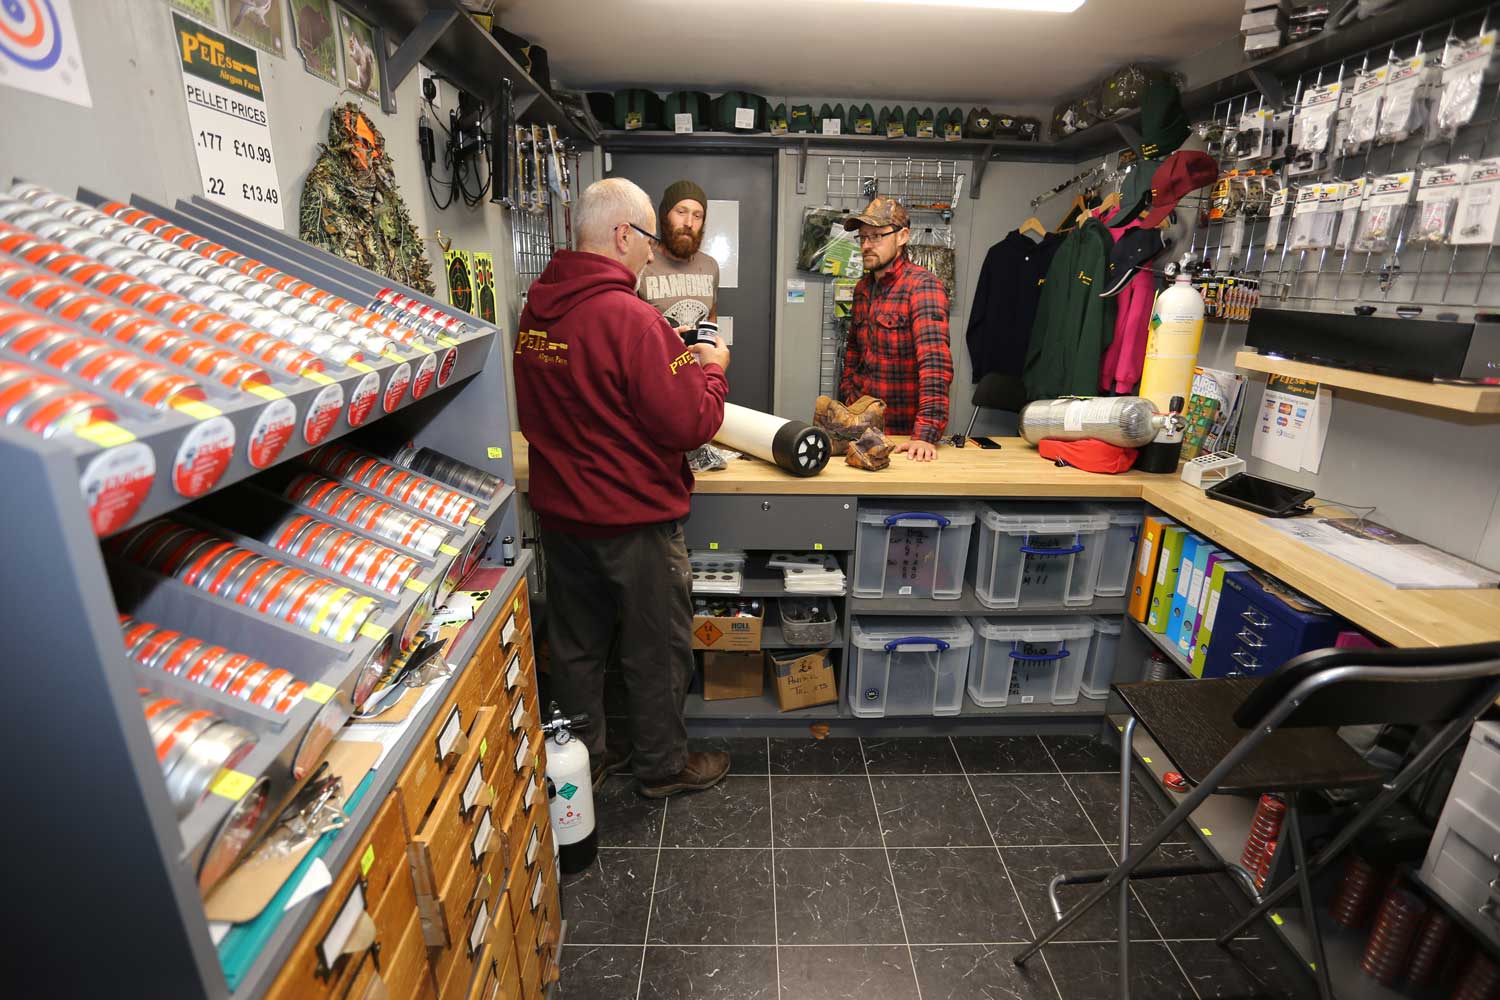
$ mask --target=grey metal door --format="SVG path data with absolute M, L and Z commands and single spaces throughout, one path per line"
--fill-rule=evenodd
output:
M 609 176 L 626 177 L 642 187 L 656 204 L 667 185 L 684 178 L 700 184 L 710 200 L 738 202 L 739 265 L 737 287 L 719 288 L 718 315 L 733 317 L 729 401 L 764 411 L 771 411 L 775 355 L 773 339 L 775 224 L 776 192 L 773 152 L 765 154 L 668 154 L 637 152 L 612 153 Z

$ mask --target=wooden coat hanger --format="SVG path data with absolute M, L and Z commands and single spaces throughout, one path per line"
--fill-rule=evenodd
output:
M 1078 224 L 1080 214 L 1086 214 L 1088 207 L 1083 194 L 1081 193 L 1075 195 L 1066 212 L 1055 230 L 1057 232 L 1065 232 L 1074 228 Z
M 1017 231 L 1023 235 L 1031 233 L 1035 233 L 1038 239 L 1043 238 L 1049 233 L 1045 226 L 1036 216 L 1028 217 L 1019 227 Z

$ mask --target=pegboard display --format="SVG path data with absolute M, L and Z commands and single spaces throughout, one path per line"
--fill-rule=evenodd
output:
M 858 210 L 873 197 L 882 196 L 898 199 L 912 214 L 935 213 L 950 219 L 957 206 L 964 178 L 954 160 L 868 157 L 830 157 L 827 162 L 827 197 L 830 204 Z
M 1206 128 L 1209 152 L 1217 156 L 1223 171 L 1217 184 L 1203 196 L 1190 250 L 1220 271 L 1260 278 L 1261 307 L 1337 312 L 1370 305 L 1383 314 L 1419 306 L 1422 316 L 1464 319 L 1500 307 L 1500 182 L 1500 134 L 1500 59 L 1494 51 L 1497 7 L 1493 5 L 1303 74 L 1218 103 Z
M 549 210 L 535 212 L 518 210 L 510 213 L 512 228 L 516 271 L 523 301 L 529 287 L 541 274 L 554 253 L 554 236 L 553 213 Z

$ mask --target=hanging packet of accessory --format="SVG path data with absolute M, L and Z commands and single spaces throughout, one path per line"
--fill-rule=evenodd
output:
M 1343 88 L 1342 83 L 1336 82 L 1309 88 L 1303 95 L 1292 129 L 1291 148 L 1288 164 L 1288 174 L 1293 176 L 1320 173 L 1328 166 L 1328 151 Z
M 1389 69 L 1386 65 L 1361 71 L 1355 78 L 1350 101 L 1348 128 L 1339 153 L 1344 156 L 1355 155 L 1366 150 L 1374 140 L 1377 133 Z
M 1240 214 L 1243 219 L 1253 220 L 1263 216 L 1269 204 L 1271 190 L 1268 186 L 1267 171 L 1250 172 L 1244 179 L 1245 195 Z
M 1338 224 L 1335 234 L 1332 248 L 1337 251 L 1348 251 L 1355 233 L 1360 210 L 1363 204 L 1369 180 L 1365 176 L 1345 183 Z
M 1350 117 L 1355 82 L 1359 78 L 1355 73 L 1341 80 L 1338 108 L 1335 115 L 1329 153 L 1333 156 L 1342 155 L 1349 131 Z
M 1265 238 L 1264 248 L 1268 252 L 1275 250 L 1280 244 L 1280 240 L 1288 205 L 1289 197 L 1295 197 L 1295 189 L 1283 188 L 1274 192 L 1271 197 L 1267 214 L 1268 223 Z
M 942 280 L 950 301 L 955 292 L 956 282 L 956 258 L 955 241 L 952 228 L 947 226 L 924 227 L 915 232 L 907 247 L 907 254 L 910 261 L 931 271 Z
M 1271 132 L 1273 113 L 1268 107 L 1241 114 L 1234 144 L 1235 158 L 1242 164 L 1247 165 L 1260 160 L 1270 158 L 1272 151 L 1272 141 Z
M 1292 227 L 1288 242 L 1289 249 L 1296 250 L 1325 249 L 1332 245 L 1343 189 L 1339 181 L 1320 184 L 1310 184 L 1299 189 L 1297 201 L 1293 208 Z
M 825 207 L 821 208 L 809 208 L 804 211 L 797 266 L 799 270 L 811 273 L 827 273 L 822 270 L 825 256 L 839 243 L 848 243 L 847 238 L 841 224 L 848 213 L 842 210 Z M 857 252 L 857 237 L 854 242 Z
M 1456 245 L 1492 245 L 1500 241 L 1500 157 L 1471 162 L 1467 183 L 1461 193 L 1449 242 Z
M 1353 244 L 1354 251 L 1365 253 L 1385 253 L 1394 247 L 1415 186 L 1416 175 L 1412 170 L 1378 176 L 1368 185 L 1366 201 L 1358 222 Z
M 1493 75 L 1495 63 L 1493 58 L 1496 38 L 1494 32 L 1488 32 L 1475 38 L 1455 44 L 1448 53 L 1442 72 L 1442 91 L 1436 116 L 1436 133 L 1445 139 L 1453 139 L 1460 128 L 1473 120 L 1486 77 Z
M 1408 238 L 1411 243 L 1434 245 L 1448 242 L 1451 226 L 1455 216 L 1457 205 L 1470 169 L 1470 163 L 1427 166 L 1422 169 L 1416 196 L 1416 216 Z
M 1383 145 L 1401 142 L 1426 127 L 1429 115 L 1431 68 L 1426 54 L 1418 54 L 1407 59 L 1392 63 L 1386 82 L 1384 100 L 1375 138 L 1376 144 Z
M 1210 221 L 1222 221 L 1231 214 L 1231 182 L 1237 171 L 1230 171 L 1221 175 L 1216 182 L 1212 190 L 1209 217 Z

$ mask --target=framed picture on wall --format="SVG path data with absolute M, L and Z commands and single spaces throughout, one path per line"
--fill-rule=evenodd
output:
M 225 0 L 226 24 L 231 35 L 261 50 L 279 57 L 284 55 L 283 6 L 281 0 Z
M 339 44 L 331 0 L 291 0 L 291 14 L 295 45 L 301 56 L 307 72 L 332 84 L 338 85 L 339 69 Z
M 338 13 L 338 22 L 340 33 L 340 46 L 343 62 L 343 87 L 378 101 L 380 96 L 380 68 L 382 61 L 379 56 L 381 40 L 377 38 L 375 30 L 368 24 L 341 8 Z

